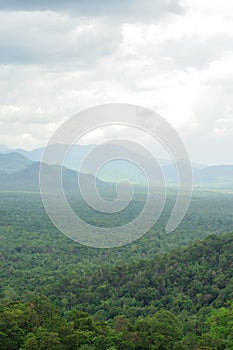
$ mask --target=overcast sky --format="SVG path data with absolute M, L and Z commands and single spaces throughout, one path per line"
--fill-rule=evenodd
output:
M 210 164 L 219 163 L 233 163 L 233 2 L 229 0 L 190 0 L 186 1 L 172 0 L 81 0 L 55 1 L 51 0 L 33 1 L 32 0 L 0 1 L 0 143 L 13 147 L 23 147 L 29 149 L 46 144 L 50 136 L 60 124 L 70 116 L 88 107 L 103 103 L 120 102 L 138 104 L 156 111 L 171 123 L 177 130 L 182 138 L 193 161 Z M 82 142 L 93 143 L 111 138 L 111 132 L 107 130 L 96 130 Z M 130 130 L 119 129 L 122 136 L 130 135 Z M 130 137 L 136 138 L 133 131 Z M 117 128 L 112 134 L 119 132 Z

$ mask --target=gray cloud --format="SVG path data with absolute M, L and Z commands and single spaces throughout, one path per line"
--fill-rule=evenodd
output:
M 116 102 L 136 103 L 154 109 L 174 125 L 181 134 L 193 160 L 208 163 L 233 161 L 231 152 L 233 135 L 233 105 L 232 101 L 233 85 L 233 28 L 229 8 L 230 0 L 223 0 L 217 12 L 211 1 L 188 0 L 189 8 L 182 6 L 182 1 L 152 0 L 118 0 L 35 1 L 0 1 L 0 143 L 29 148 L 46 143 L 47 139 L 64 118 L 79 111 L 97 104 Z M 171 14 L 183 14 L 178 16 Z
M 138 21 L 151 20 L 156 21 L 160 17 L 169 13 L 181 13 L 184 8 L 179 0 L 149 0 L 145 2 L 141 0 L 111 1 L 107 0 L 101 1 L 94 0 L 80 1 L 47 1 L 43 0 L 39 2 L 28 1 L 0 1 L 0 64 L 34 64 L 51 66 L 69 66 L 83 68 L 92 66 L 100 59 L 108 56 L 115 52 L 122 41 L 121 21 L 135 20 Z M 84 16 L 90 16 L 88 19 Z
M 50 1 L 44 0 L 39 1 L 23 0 L 15 0 L 3 1 L 0 1 L 0 10 L 8 10 L 42 11 L 46 10 L 67 12 L 72 14 L 73 13 L 80 15 L 89 16 L 108 15 L 137 20 L 142 20 L 146 18 L 157 18 L 166 13 L 182 13 L 184 9 L 184 6 L 181 0 L 149 0 L 145 1 L 141 0 L 122 0 L 116 1 L 110 0 L 67 0 L 69 1 L 59 0 L 55 1 L 51 0 Z
M 75 18 L 70 18 L 63 14 L 56 14 L 47 12 L 43 13 L 39 12 L 27 13 L 4 13 L 0 12 L 0 64 L 30 64 L 63 65 L 68 63 L 74 66 L 82 67 L 89 66 L 95 63 L 99 58 L 109 55 L 116 50 L 121 41 L 121 31 L 106 20 L 100 20 L 93 19 L 88 21 Z

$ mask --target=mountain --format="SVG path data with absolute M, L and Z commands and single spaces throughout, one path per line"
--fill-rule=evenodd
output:
M 199 176 L 206 177 L 222 178 L 233 177 L 233 165 L 215 165 L 217 166 L 212 166 L 204 168 L 199 171 Z
M 135 149 L 127 145 L 119 145 L 112 143 L 106 148 L 103 147 L 101 153 L 102 162 L 98 162 L 103 165 L 98 172 L 98 178 L 104 182 L 115 183 L 124 178 L 134 184 L 146 184 L 146 179 L 143 172 L 131 159 L 136 159 L 136 163 L 143 164 L 143 168 L 153 177 L 155 182 L 158 180 L 158 174 L 156 174 L 152 165 L 154 160 L 151 154 L 145 155 L 140 153 L 140 149 Z M 209 187 L 219 187 L 229 189 L 233 189 L 233 165 L 224 165 L 206 166 L 192 163 L 194 185 Z M 0 174 L 10 174 L 17 173 L 24 170 L 35 162 L 40 162 L 43 156 L 44 148 L 40 148 L 29 151 L 22 149 L 18 149 L 13 152 L 5 146 L 0 146 L 0 150 L 5 150 L 4 154 L 0 154 Z M 83 161 L 94 148 L 97 146 L 93 144 L 87 145 L 79 145 L 75 144 L 71 148 L 64 162 L 64 167 L 74 171 L 80 171 L 81 165 Z M 176 166 L 170 161 L 162 159 L 157 160 L 162 169 L 167 183 L 176 185 L 179 181 Z M 60 165 L 58 155 L 66 149 L 67 145 L 60 144 L 48 146 L 51 161 L 48 161 L 48 165 Z M 26 173 L 17 174 L 15 178 L 17 184 L 21 187 L 20 183 L 28 186 L 32 188 L 36 188 L 35 183 L 38 183 L 38 178 L 35 182 L 35 173 L 33 178 L 34 184 L 30 184 L 29 178 L 33 167 L 26 171 Z M 92 168 L 93 161 L 86 164 L 82 172 L 95 175 Z M 70 175 L 72 185 L 73 184 L 76 173 L 68 173 L 65 169 L 67 180 Z M 5 178 L 6 184 L 10 182 L 13 186 L 14 176 L 11 176 L 9 179 Z M 111 159 L 107 162 L 103 161 L 105 159 Z M 37 179 L 39 172 L 37 168 Z M 2 184 L 3 186 L 3 178 L 1 178 Z
M 68 155 L 66 160 L 65 161 L 65 166 L 71 169 L 78 170 L 80 165 L 82 161 L 86 156 L 86 155 L 96 146 L 91 144 L 89 145 L 78 145 L 74 144 L 71 148 Z M 21 154 L 36 162 L 42 161 L 43 154 L 46 147 L 40 147 L 42 148 L 37 148 L 29 151 L 21 148 L 15 149 L 16 152 Z M 53 158 L 55 161 L 57 157 L 57 153 L 58 154 L 64 150 L 67 146 L 68 145 L 59 144 L 55 144 L 53 145 L 49 145 L 48 148 L 50 153 L 51 163 L 55 165 L 56 161 L 54 163 Z
M 124 160 L 123 158 L 132 159 L 136 159 L 144 165 L 151 172 L 153 168 L 151 165 L 154 160 L 150 154 L 146 155 L 142 154 L 139 148 L 136 149 L 129 144 L 119 145 L 113 142 L 106 148 L 102 148 L 102 154 L 103 158 L 112 156 L 113 160 L 108 162 L 102 168 L 98 176 L 105 182 L 116 182 L 123 178 L 130 180 L 131 182 L 140 184 L 145 183 L 145 178 L 141 170 L 131 161 Z M 64 162 L 64 166 L 70 169 L 77 170 L 79 171 L 83 161 L 87 156 L 97 145 L 93 144 L 87 145 L 81 145 L 75 144 L 70 149 Z M 166 177 L 168 175 L 168 181 L 177 182 L 177 178 L 176 169 L 171 160 L 156 158 L 157 162 L 164 169 Z M 43 153 L 46 147 L 42 147 L 29 151 L 22 149 L 15 149 L 15 152 L 19 153 L 35 162 L 42 161 Z M 60 165 L 57 155 L 64 151 L 67 147 L 67 145 L 61 144 L 48 145 L 50 160 L 46 163 L 51 164 L 56 164 Z M 192 163 L 193 169 L 201 169 L 206 166 Z M 85 173 L 92 173 L 91 167 L 85 169 Z
M 200 170 L 195 173 L 195 181 L 197 184 L 206 185 L 231 185 L 232 188 L 233 182 L 233 165 L 217 165 L 215 166 L 211 166 Z
M 0 174 L 9 174 L 17 172 L 22 170 L 26 168 L 32 164 L 34 162 L 32 161 L 20 154 L 15 152 L 11 152 L 11 153 L 4 154 L 0 154 Z
M 10 148 L 6 146 L 2 145 L 0 145 L 0 153 L 4 153 L 10 151 Z
M 49 192 L 53 193 L 56 189 L 56 186 L 54 184 L 54 178 L 57 176 L 58 172 L 62 171 L 62 182 L 63 190 L 67 193 L 72 193 L 72 195 L 80 197 L 80 193 L 78 185 L 78 175 L 82 177 L 83 185 L 82 189 L 87 192 L 90 190 L 90 181 L 94 183 L 96 180 L 96 186 L 100 193 L 106 194 L 110 191 L 114 190 L 113 185 L 105 183 L 99 179 L 90 174 L 80 174 L 76 171 L 72 170 L 56 165 L 48 165 L 43 163 L 43 172 Z M 9 174 L 0 174 L 0 190 L 21 191 L 29 191 L 40 192 L 39 180 L 41 163 L 39 162 L 35 162 L 30 165 L 26 168 L 20 171 Z M 111 196 L 113 193 L 111 191 Z

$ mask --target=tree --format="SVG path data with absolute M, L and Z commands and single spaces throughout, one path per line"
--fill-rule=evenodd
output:
M 63 350 L 63 349 L 58 333 L 54 332 L 50 332 L 42 328 L 37 328 L 34 333 L 29 333 L 23 345 L 20 350 Z
M 176 316 L 169 312 L 165 310 L 161 310 L 153 316 L 147 317 L 143 319 L 137 321 L 135 328 L 139 336 L 139 347 L 136 349 L 170 350 L 177 349 L 178 343 L 182 337 L 182 333 L 180 324 Z
M 207 320 L 207 324 L 209 327 L 209 332 L 204 334 L 203 335 L 203 339 L 208 345 L 212 345 L 214 347 L 218 350 L 226 349 L 229 350 L 233 350 L 233 304 L 230 308 L 223 307 L 217 310 L 213 310 L 210 316 Z

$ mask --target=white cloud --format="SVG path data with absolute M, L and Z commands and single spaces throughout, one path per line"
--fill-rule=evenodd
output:
M 56 9 L 43 5 L 42 11 L 36 11 L 21 4 L 21 11 L 16 11 L 20 2 L 11 3 L 11 11 L 0 11 L 0 138 L 0 142 L 11 146 L 32 147 L 45 143 L 53 131 L 69 116 L 83 109 L 102 103 L 121 102 L 139 104 L 157 111 L 176 127 L 186 144 L 191 156 L 195 161 L 208 162 L 233 162 L 229 150 L 232 146 L 233 47 L 233 5 L 229 0 L 217 1 L 188 0 L 184 12 L 182 3 L 177 1 L 149 1 L 143 14 L 141 1 L 133 2 L 127 0 L 125 14 L 120 17 L 123 7 L 110 6 L 103 14 L 95 7 L 81 11 L 81 16 L 75 11 L 64 11 L 61 3 Z M 105 140 L 118 133 L 139 140 L 140 136 L 124 129 L 100 130 L 86 137 L 86 142 L 93 142 L 99 138 Z M 178 17 L 170 14 L 179 13 Z

